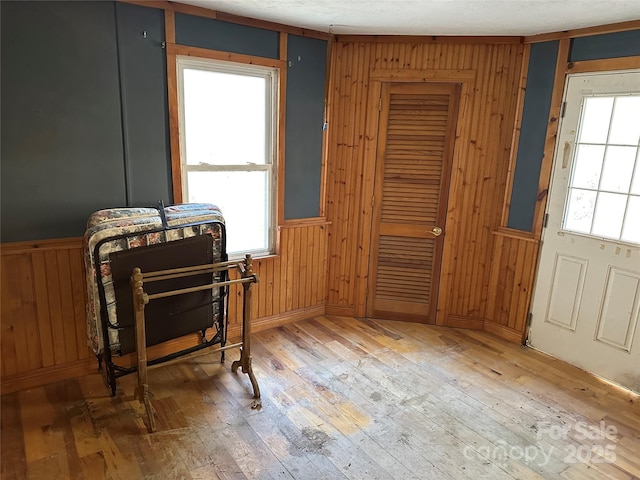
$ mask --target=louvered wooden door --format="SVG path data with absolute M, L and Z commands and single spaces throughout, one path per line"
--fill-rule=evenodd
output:
M 367 315 L 372 317 L 435 323 L 436 307 L 443 241 L 446 233 L 445 219 L 459 98 L 458 84 L 436 83 L 405 84 L 382 83 L 381 93 L 370 264 L 367 306 Z

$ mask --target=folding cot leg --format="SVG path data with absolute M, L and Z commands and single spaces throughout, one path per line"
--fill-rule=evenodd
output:
M 147 381 L 147 363 L 145 322 L 144 309 L 149 300 L 147 295 L 143 290 L 142 274 L 140 268 L 135 268 L 133 272 L 132 280 L 132 287 L 134 304 L 137 360 L 138 385 L 135 392 L 138 399 L 145 407 L 148 423 L 148 429 L 152 434 L 155 430 L 155 411 L 151 403 L 149 389 Z
M 254 392 L 253 401 L 251 405 L 251 409 L 256 409 L 261 407 L 260 390 L 255 376 L 252 369 L 251 346 L 251 282 L 243 283 L 243 301 L 242 324 L 242 345 L 240 349 L 240 359 L 233 362 L 231 368 L 235 374 L 240 366 L 243 373 L 248 374 Z M 246 267 L 242 275 L 244 279 L 255 275 L 252 270 L 252 260 L 250 255 L 246 255 Z

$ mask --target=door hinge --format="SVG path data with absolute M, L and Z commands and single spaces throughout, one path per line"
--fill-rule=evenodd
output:
M 379 100 L 379 104 L 378 106 L 380 112 L 382 109 L 382 99 L 380 96 Z
M 548 224 L 549 214 L 547 213 L 545 213 L 543 219 L 542 227 L 545 228 L 546 228 Z
M 371 200 L 371 207 L 373 208 L 375 205 L 375 197 L 376 196 L 372 195 Z
M 564 118 L 566 110 L 567 102 L 562 102 L 561 107 L 560 114 L 560 118 Z
M 532 323 L 533 316 L 531 312 L 529 312 L 527 316 L 527 327 L 530 327 Z

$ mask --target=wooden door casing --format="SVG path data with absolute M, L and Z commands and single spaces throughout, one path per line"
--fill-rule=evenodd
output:
M 455 83 L 385 83 L 381 87 L 376 169 L 373 203 L 372 235 L 367 306 L 367 316 L 430 323 L 435 323 L 440 269 L 445 230 L 446 211 L 460 93 L 460 85 Z M 442 229 L 442 235 L 436 236 L 432 231 L 437 228 Z

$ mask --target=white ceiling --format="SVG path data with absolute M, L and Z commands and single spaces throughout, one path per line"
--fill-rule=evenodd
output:
M 203 7 L 218 11 L 337 34 L 457 35 L 511 35 L 524 36 L 640 19 L 640 0 L 185 0 L 179 2 Z

